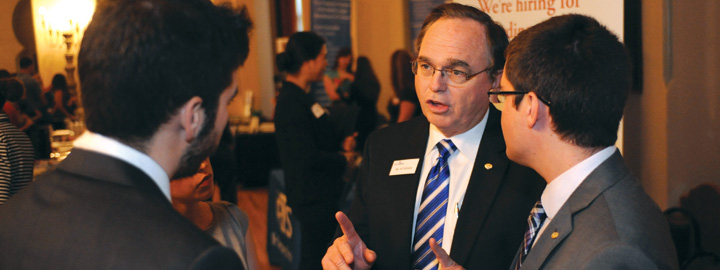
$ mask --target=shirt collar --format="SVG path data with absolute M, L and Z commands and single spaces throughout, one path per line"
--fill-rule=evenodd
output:
M 119 159 L 136 167 L 149 176 L 158 186 L 168 200 L 171 200 L 170 193 L 169 177 L 162 167 L 148 155 L 126 145 L 114 139 L 95 133 L 86 130 L 83 134 L 74 141 L 74 147 L 85 150 L 91 151 Z
M 555 215 L 581 183 L 585 180 L 587 176 L 615 152 L 616 146 L 609 146 L 577 164 L 554 179 L 547 185 L 541 197 L 542 204 L 548 218 L 552 219 Z
M 474 159 L 478 151 L 479 145 L 484 132 L 488 120 L 489 110 L 488 110 L 481 121 L 471 129 L 461 134 L 456 135 L 449 138 L 445 137 L 439 129 L 434 124 L 430 123 L 430 130 L 428 139 L 428 143 L 426 147 L 426 158 L 433 158 L 437 157 L 437 151 L 434 146 L 441 140 L 446 139 L 451 139 L 458 149 L 459 154 L 468 158 L 472 157 Z

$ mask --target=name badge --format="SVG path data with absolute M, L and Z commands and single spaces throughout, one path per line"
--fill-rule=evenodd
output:
M 325 109 L 317 103 L 316 103 L 312 105 L 311 110 L 314 115 L 316 118 L 320 118 L 325 112 Z
M 417 166 L 419 162 L 419 157 L 414 159 L 397 160 L 393 162 L 393 165 L 390 171 L 389 176 L 399 175 L 414 174 L 417 168 Z

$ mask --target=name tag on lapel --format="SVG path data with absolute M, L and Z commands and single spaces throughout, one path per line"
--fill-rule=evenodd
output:
M 326 112 L 324 108 L 317 103 L 316 103 L 312 105 L 311 110 L 315 117 L 318 118 L 319 118 Z
M 389 173 L 389 176 L 399 175 L 414 174 L 417 168 L 417 166 L 419 162 L 419 158 L 414 158 L 416 159 L 395 160 L 391 169 Z

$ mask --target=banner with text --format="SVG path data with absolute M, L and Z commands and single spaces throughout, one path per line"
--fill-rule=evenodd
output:
M 605 0 L 601 1 L 595 0 L 454 0 L 454 2 L 473 6 L 487 13 L 504 27 L 510 39 L 514 38 L 519 32 L 551 17 L 561 15 L 572 13 L 587 15 L 593 17 L 617 35 L 622 40 L 623 35 L 624 17 L 624 0 Z
M 311 5 L 312 18 L 311 27 L 312 31 L 323 37 L 327 43 L 327 51 L 328 69 L 331 69 L 338 51 L 343 47 L 351 47 L 350 27 L 351 5 L 351 0 L 312 0 Z M 312 92 L 317 101 L 324 106 L 330 106 L 330 101 L 326 94 L 322 83 L 316 83 L 312 85 Z
M 429 14 L 433 8 L 446 2 L 445 0 L 408 0 L 408 8 L 410 31 L 410 48 L 414 51 L 416 47 L 415 42 L 422 27 L 422 25 L 425 19 Z

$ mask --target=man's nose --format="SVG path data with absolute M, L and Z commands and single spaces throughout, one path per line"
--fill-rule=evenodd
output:
M 447 76 L 444 76 L 444 74 L 442 70 L 435 70 L 434 74 L 429 78 L 431 81 L 429 87 L 433 92 L 445 91 L 447 88 L 447 84 L 446 82 Z

